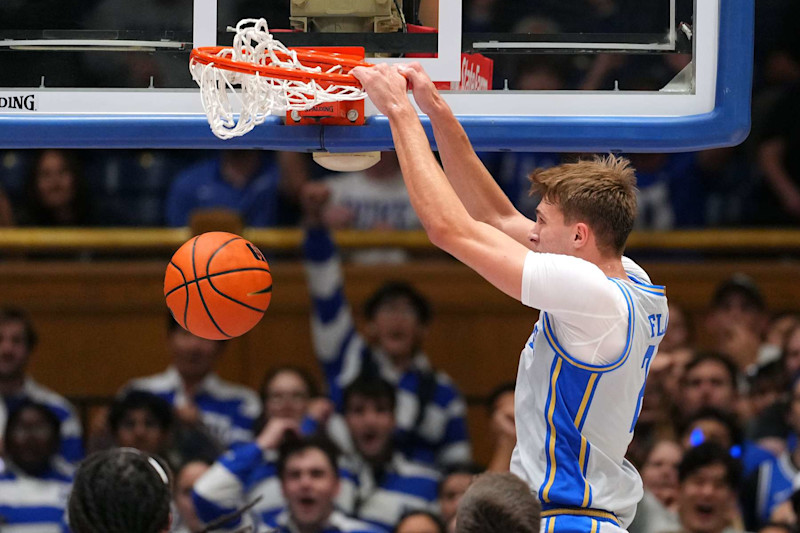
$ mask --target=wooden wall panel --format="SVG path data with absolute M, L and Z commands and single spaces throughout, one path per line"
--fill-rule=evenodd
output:
M 14 304 L 30 310 L 42 338 L 30 368 L 37 380 L 68 396 L 106 396 L 114 394 L 128 379 L 162 370 L 169 360 L 165 345 L 166 310 L 162 293 L 163 261 L 84 263 L 0 263 L 0 304 Z M 411 280 L 433 302 L 435 313 L 425 347 L 436 366 L 448 372 L 468 397 L 483 397 L 498 384 L 515 378 L 519 353 L 536 319 L 536 312 L 501 294 L 470 270 L 451 260 L 436 260 L 389 267 L 347 266 L 347 294 L 358 311 L 365 298 L 387 278 Z M 309 336 L 308 295 L 300 263 L 285 261 L 272 264 L 275 283 L 273 302 L 264 319 L 250 334 L 231 342 L 218 370 L 226 378 L 256 387 L 270 365 L 288 363 L 299 364 L 317 373 Z M 763 289 L 769 305 L 775 310 L 800 309 L 800 262 L 729 262 L 709 261 L 692 263 L 644 263 L 655 282 L 667 285 L 669 298 L 685 307 L 696 320 L 699 342 L 704 342 L 700 320 L 716 284 L 734 272 L 748 272 Z M 485 461 L 491 449 L 486 430 L 486 412 L 475 402 L 470 411 L 470 423 L 478 458 Z

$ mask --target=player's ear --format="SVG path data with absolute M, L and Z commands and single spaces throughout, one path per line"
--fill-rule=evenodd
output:
M 573 236 L 573 246 L 576 248 L 580 248 L 587 244 L 589 237 L 589 229 L 587 225 L 583 222 L 579 222 L 574 225 Z

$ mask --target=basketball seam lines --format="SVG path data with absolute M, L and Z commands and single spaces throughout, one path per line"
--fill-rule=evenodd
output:
M 228 270 L 207 275 L 187 282 L 184 275 L 184 283 L 175 287 L 165 294 L 165 297 L 186 286 L 203 280 L 207 280 L 210 278 L 219 276 L 231 273 L 247 271 L 263 271 L 268 273 L 272 273 L 269 269 L 250 267 L 245 268 Z M 174 263 L 170 262 L 172 264 L 177 267 Z
M 213 290 L 220 295 L 244 307 L 257 312 L 264 313 L 266 309 L 262 310 L 256 307 L 247 304 L 227 295 L 215 287 L 210 277 L 207 280 Z M 219 251 L 230 243 L 236 240 L 244 240 L 236 236 L 217 248 L 207 261 L 206 270 L 207 274 L 210 270 L 210 265 L 213 259 Z
M 186 323 L 188 312 L 189 294 L 188 283 L 185 275 L 179 266 L 170 259 L 170 263 L 177 269 L 184 281 L 184 283 L 175 289 L 169 292 L 165 297 L 181 287 L 186 287 L 186 300 L 184 308 L 183 326 L 184 328 Z M 170 313 L 172 314 L 172 310 L 168 307 L 170 309 Z M 174 313 L 173 316 L 174 319 Z
M 229 338 L 232 338 L 232 336 L 227 334 L 216 322 L 207 305 L 203 297 L 202 291 L 200 289 L 199 285 L 197 285 L 198 294 L 205 310 L 211 321 L 213 325 L 217 328 L 220 333 Z M 192 261 L 193 271 L 195 279 L 197 278 L 197 273 L 196 269 L 195 256 L 196 244 L 199 239 L 199 236 L 195 238 L 192 247 Z M 188 286 L 187 291 L 188 293 Z

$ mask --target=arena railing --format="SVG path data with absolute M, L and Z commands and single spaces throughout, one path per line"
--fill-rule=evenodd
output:
M 189 227 L 179 228 L 112 228 L 96 229 L 74 228 L 0 228 L 0 251 L 9 252 L 79 250 L 95 250 L 127 252 L 156 252 L 170 254 L 193 235 Z M 649 231 L 633 232 L 628 242 L 628 251 L 701 252 L 728 254 L 766 254 L 800 249 L 800 229 L 703 229 L 705 230 Z M 432 250 L 433 246 L 423 231 L 373 231 L 341 230 L 334 233 L 339 246 L 350 248 L 397 247 L 421 251 Z M 302 229 L 277 229 L 245 228 L 241 235 L 263 249 L 292 251 L 299 248 L 302 238 Z

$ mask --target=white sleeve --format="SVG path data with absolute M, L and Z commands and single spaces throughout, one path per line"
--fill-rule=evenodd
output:
M 530 251 L 526 257 L 523 270 L 521 302 L 525 305 L 545 311 L 555 319 L 553 324 L 559 337 L 574 357 L 591 364 L 603 364 L 615 360 L 625 343 L 627 334 L 628 306 L 624 295 L 616 283 L 610 280 L 596 265 L 579 258 L 558 254 L 538 253 Z

